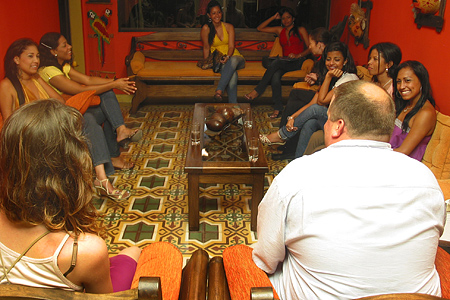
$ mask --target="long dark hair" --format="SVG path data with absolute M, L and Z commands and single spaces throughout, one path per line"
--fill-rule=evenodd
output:
M 289 7 L 283 7 L 279 10 L 279 14 L 281 18 L 283 14 L 286 13 L 290 14 L 294 19 L 293 29 L 292 27 L 289 32 L 289 36 L 294 35 L 296 35 L 301 41 L 302 39 L 302 38 L 299 32 L 297 22 L 296 15 L 294 11 L 294 10 Z
M 338 40 L 337 36 L 330 32 L 330 31 L 323 27 L 318 27 L 313 30 L 309 33 L 309 37 L 317 43 L 322 42 L 325 46 L 325 47 L 329 44 Z M 318 58 L 314 57 L 315 62 L 313 68 L 310 72 L 315 73 L 319 74 L 319 65 L 316 60 L 319 60 L 323 57 L 321 56 Z
M 48 32 L 41 37 L 39 44 L 39 49 L 41 60 L 40 67 L 54 66 L 62 70 L 62 67 L 67 63 L 71 63 L 71 61 L 65 61 L 61 66 L 58 62 L 57 57 L 52 54 L 50 50 L 55 50 L 59 45 L 59 40 L 62 36 L 62 34 L 55 32 Z
M 32 40 L 28 38 L 23 38 L 15 41 L 9 46 L 5 55 L 4 60 L 4 66 L 5 78 L 8 78 L 11 82 L 17 93 L 20 105 L 25 102 L 25 98 L 23 89 L 19 79 L 19 69 L 17 65 L 14 61 L 15 56 L 21 57 L 20 56 L 28 47 L 33 46 L 38 47 L 36 43 Z
M 409 122 L 412 117 L 423 107 L 427 100 L 435 107 L 435 101 L 432 94 L 432 89 L 429 80 L 429 74 L 427 70 L 422 63 L 413 60 L 409 60 L 402 63 L 397 67 L 394 73 L 393 79 L 396 81 L 397 80 L 398 74 L 400 70 L 409 67 L 414 73 L 418 78 L 421 84 L 421 88 L 422 92 L 421 96 L 415 106 L 405 117 L 402 124 L 402 130 L 407 131 L 409 127 Z M 394 98 L 396 110 L 396 115 L 398 118 L 399 115 L 407 105 L 407 101 L 403 100 L 397 88 L 396 82 L 393 84 L 394 90 Z
M 356 74 L 357 70 L 352 56 L 347 45 L 344 43 L 339 41 L 337 42 L 333 42 L 326 46 L 322 55 L 322 59 L 318 63 L 319 72 L 318 81 L 320 85 L 323 82 L 328 71 L 325 64 L 327 55 L 329 52 L 338 51 L 343 55 L 344 61 L 347 60 L 347 63 L 343 66 L 342 71 L 345 73 L 352 73 Z
M 211 20 L 209 19 L 207 24 L 209 25 L 210 31 L 208 37 L 208 42 L 210 46 L 213 42 L 214 38 L 216 34 L 216 30 Z M 221 7 L 220 3 L 215 0 L 213 0 L 209 2 L 207 6 L 207 14 L 210 14 L 211 9 L 214 7 L 219 7 L 222 13 L 223 13 L 222 7 Z
M 324 27 L 318 27 L 313 30 L 309 33 L 309 37 L 317 43 L 321 42 L 326 46 L 330 43 L 338 40 L 337 37 Z
M 370 53 L 374 50 L 378 50 L 378 71 L 380 68 L 380 57 L 383 57 L 386 63 L 392 62 L 394 64 L 388 69 L 387 73 L 390 78 L 393 78 L 395 71 L 396 67 L 400 64 L 402 57 L 402 53 L 399 47 L 395 44 L 388 42 L 379 43 L 372 46 L 369 51 L 369 56 L 368 61 L 370 58 Z M 378 82 L 377 76 L 374 76 L 373 79 L 374 82 Z

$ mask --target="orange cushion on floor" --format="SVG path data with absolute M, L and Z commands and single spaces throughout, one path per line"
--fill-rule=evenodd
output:
M 160 277 L 161 283 L 162 295 L 164 300 L 178 300 L 181 282 L 183 258 L 181 253 L 178 248 L 171 244 L 166 242 L 157 242 L 148 246 L 143 249 L 137 265 L 135 276 L 134 276 L 131 288 L 133 289 L 138 287 L 139 279 L 141 276 L 150 277 Z
M 280 299 L 273 287 L 266 273 L 255 264 L 252 259 L 252 253 L 253 249 L 244 245 L 237 245 L 225 249 L 223 253 L 223 260 L 230 293 L 231 299 L 251 299 L 251 294 L 250 292 L 252 287 L 272 287 L 274 294 L 274 299 Z

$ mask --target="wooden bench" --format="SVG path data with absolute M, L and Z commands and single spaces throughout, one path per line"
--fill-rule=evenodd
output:
M 49 288 L 40 288 L 11 284 L 0 284 L 0 299 L 17 300 L 59 300 L 63 299 L 80 300 L 116 300 L 120 299 L 125 300 L 162 300 L 161 286 L 159 277 L 140 277 L 138 288 L 125 291 L 107 294 L 95 294 L 71 291 Z
M 196 66 L 197 61 L 203 58 L 203 48 L 200 39 L 200 29 L 168 29 L 164 31 L 159 31 L 148 35 L 133 37 L 131 41 L 131 50 L 125 61 L 127 68 L 127 75 L 135 80 L 138 89 L 133 98 L 130 113 L 135 114 L 140 103 L 149 97 L 154 104 L 159 101 L 185 102 L 189 103 L 204 102 L 211 102 L 221 74 L 216 74 L 209 70 L 203 70 Z M 257 32 L 253 29 L 236 29 L 236 47 L 246 60 L 246 65 L 244 69 L 238 71 L 239 76 L 238 87 L 238 97 L 252 91 L 262 77 L 266 69 L 261 64 L 262 58 L 270 54 L 275 37 L 273 34 Z M 310 71 L 313 65 L 312 60 L 306 60 L 301 70 L 286 73 L 281 80 L 283 85 L 282 92 L 283 98 L 287 98 L 294 82 L 303 80 L 304 76 Z M 259 98 L 266 99 L 271 98 L 272 91 L 270 85 Z

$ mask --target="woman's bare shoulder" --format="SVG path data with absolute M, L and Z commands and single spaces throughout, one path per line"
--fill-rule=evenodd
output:
M 0 89 L 14 89 L 14 87 L 12 83 L 8 78 L 4 78 L 4 79 L 0 81 Z

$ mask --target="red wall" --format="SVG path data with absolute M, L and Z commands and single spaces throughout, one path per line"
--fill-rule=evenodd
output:
M 35 41 L 38 42 L 42 35 L 49 31 L 54 31 L 59 32 L 60 28 L 59 10 L 58 5 L 58 0 L 41 0 L 37 1 L 21 0 L 8 1 L 2 0 L 0 11 L 0 79 L 4 78 L 4 69 L 3 62 L 6 51 L 10 44 L 17 39 L 25 37 L 31 38 Z M 4 2 L 8 2 L 6 5 Z
M 397 44 L 401 48 L 403 55 L 403 60 L 417 60 L 424 64 L 430 74 L 430 79 L 433 90 L 434 96 L 441 112 L 446 114 L 450 114 L 450 101 L 447 100 L 447 93 L 448 75 L 450 68 L 450 62 L 446 51 L 450 46 L 450 29 L 448 28 L 450 19 L 450 3 L 447 7 L 444 17 L 444 26 L 442 32 L 438 34 L 434 28 L 426 27 L 418 29 L 414 21 L 411 0 L 374 0 L 371 15 L 369 31 L 370 44 L 368 49 L 364 49 L 361 44 L 356 47 L 353 36 L 348 37 L 348 31 L 346 28 L 341 41 L 346 41 L 348 39 L 351 52 L 358 64 L 367 64 L 368 51 L 373 44 L 380 42 L 392 42 Z M 342 20 L 345 15 L 349 15 L 350 7 L 351 3 L 359 2 L 355 0 L 332 0 L 330 25 L 333 25 Z

